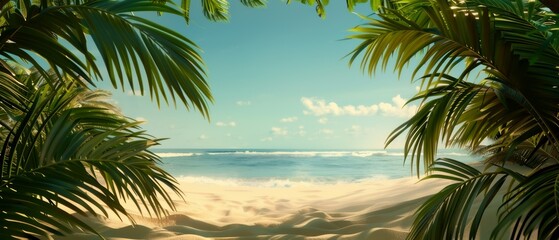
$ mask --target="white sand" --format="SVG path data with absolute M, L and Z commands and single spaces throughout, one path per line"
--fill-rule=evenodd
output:
M 418 182 L 417 177 L 391 180 L 372 180 L 365 182 L 328 185 L 297 185 L 287 188 L 274 188 L 242 186 L 195 182 L 181 179 L 180 187 L 186 195 L 186 202 L 176 198 L 177 211 L 162 220 L 138 216 L 138 211 L 130 204 L 127 208 L 135 217 L 137 225 L 133 227 L 128 220 L 121 221 L 112 215 L 109 219 L 88 219 L 106 238 L 111 239 L 404 239 L 413 220 L 413 214 L 425 197 L 438 191 L 445 186 L 445 182 L 437 180 Z M 60 239 L 98 239 L 92 234 L 74 234 Z

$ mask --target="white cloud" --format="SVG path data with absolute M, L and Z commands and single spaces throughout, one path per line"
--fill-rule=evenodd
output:
M 365 105 L 353 106 L 354 105 L 339 106 L 337 103 L 333 102 L 326 103 L 326 101 L 322 99 L 319 99 L 303 97 L 301 100 L 303 104 L 308 110 L 304 111 L 305 114 L 309 114 L 317 116 L 332 115 L 338 116 L 342 115 L 359 116 L 363 116 L 375 114 L 378 110 L 378 105 L 363 106 Z
M 306 130 L 305 132 L 304 126 L 299 126 L 299 128 L 298 135 L 302 136 L 306 135 Z
M 284 136 L 288 134 L 288 131 L 286 129 L 278 127 L 273 127 L 272 126 L 271 131 L 273 135 Z
M 301 101 L 306 108 L 303 114 L 319 116 L 331 115 L 338 116 L 344 115 L 353 116 L 368 116 L 380 113 L 384 116 L 403 117 L 411 117 L 417 110 L 417 105 L 408 105 L 404 106 L 407 101 L 398 95 L 392 98 L 392 103 L 381 102 L 377 104 L 367 105 L 369 106 L 361 105 L 356 106 L 352 105 L 339 106 L 336 102 L 326 102 L 325 100 L 321 99 L 302 97 Z M 325 120 L 318 119 L 320 123 L 325 122 Z
M 200 135 L 198 139 L 201 140 L 205 140 L 209 138 L 204 134 L 203 134 L 201 135 Z
M 320 118 L 319 117 L 318 122 L 321 124 L 326 124 L 328 122 L 328 118 L 324 117 Z
M 392 98 L 392 100 L 393 104 L 383 102 L 379 103 L 379 108 L 382 113 L 382 115 L 387 116 L 401 117 L 405 118 L 413 116 L 416 112 L 418 107 L 415 105 L 405 105 L 405 104 L 407 100 L 400 97 L 402 96 L 398 95 Z
M 265 137 L 267 138 L 263 138 L 259 141 L 265 142 L 268 142 L 273 140 L 272 137 Z
M 361 133 L 362 127 L 358 125 L 353 125 L 349 128 L 345 129 L 347 133 L 352 134 L 358 134 L 360 131 Z
M 126 94 L 129 96 L 142 96 L 141 92 L 139 91 L 141 90 L 132 91 L 134 90 L 130 90 L 126 91 Z
M 280 119 L 280 122 L 289 123 L 297 121 L 299 119 L 296 117 L 286 117 L 288 118 L 284 118 Z
M 322 134 L 329 135 L 334 133 L 334 131 L 330 129 L 323 129 L 319 130 L 319 133 Z
M 251 105 L 251 101 L 246 101 L 240 100 L 235 103 L 239 106 L 247 106 Z
M 229 122 L 222 122 L 220 121 L 216 123 L 216 126 L 221 127 L 234 127 L 236 126 L 236 122 L 233 121 Z
M 148 122 L 148 120 L 146 118 L 142 117 L 136 117 L 135 119 L 136 121 L 144 123 L 144 124 Z
M 141 91 L 140 90 L 140 89 L 133 90 L 131 89 L 127 91 L 126 90 L 126 95 L 131 96 L 141 97 L 142 95 Z M 143 93 L 146 94 L 146 92 Z
M 418 93 L 421 89 L 420 86 L 416 86 L 415 89 Z

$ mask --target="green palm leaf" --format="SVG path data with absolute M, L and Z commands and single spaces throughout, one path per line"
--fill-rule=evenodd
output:
M 422 204 L 416 213 L 416 218 L 407 239 L 462 239 L 466 236 L 470 239 L 477 239 L 478 235 L 477 231 L 483 222 L 483 215 L 492 201 L 494 201 L 510 174 L 503 169 L 492 172 L 481 173 L 476 169 L 463 163 L 450 159 L 438 159 L 429 169 L 435 173 L 423 179 L 441 178 L 454 181 L 441 191 L 435 194 Z M 480 203 L 476 208 L 476 201 Z
M 559 59 L 557 16 L 539 2 L 529 1 L 471 0 L 467 1 L 425 0 L 397 1 L 380 9 L 378 15 L 369 19 L 369 23 L 354 28 L 352 38 L 361 41 L 351 54 L 350 65 L 360 58 L 361 69 L 371 74 L 380 69 L 386 70 L 390 59 L 395 59 L 394 70 L 400 73 L 410 64 L 414 66 L 412 78 L 420 74 L 421 91 L 409 101 L 421 101 L 420 107 L 415 115 L 392 132 L 387 141 L 387 145 L 402 135 L 406 134 L 405 151 L 420 176 L 421 158 L 428 174 L 433 172 L 428 178 L 444 178 L 455 182 L 428 200 L 420 209 L 409 239 L 447 239 L 475 238 L 486 207 L 492 202 L 507 177 L 513 177 L 518 183 L 508 190 L 500 210 L 501 220 L 493 232 L 492 238 L 508 238 L 511 228 L 513 238 L 528 238 L 537 233 L 536 239 L 554 239 L 559 236 L 557 216 L 557 177 L 556 168 L 559 149 L 559 92 L 557 82 Z M 465 148 L 485 156 L 487 165 L 514 162 L 536 169 L 527 179 L 521 173 L 502 167 L 496 171 L 482 173 L 466 165 L 446 159 L 435 161 L 436 152 L 441 143 L 449 147 Z M 475 201 L 480 202 L 480 208 L 473 209 Z M 464 230 L 471 223 L 469 234 Z
M 266 2 L 267 1 L 261 0 L 240 0 L 242 4 L 248 7 L 260 7 L 265 6 Z
M 492 234 L 492 238 L 499 239 L 506 233 L 505 230 L 513 226 L 512 237 L 516 239 L 530 239 L 535 232 L 536 239 L 556 239 L 559 235 L 559 166 L 555 164 L 541 169 L 531 174 L 507 195 L 507 201 L 502 205 L 503 210 L 495 232 Z
M 212 100 L 206 80 L 204 66 L 196 45 L 185 37 L 154 22 L 135 16 L 132 12 L 156 11 L 173 15 L 181 15 L 182 11 L 171 4 L 155 3 L 150 0 L 126 0 L 122 1 L 89 1 L 82 5 L 66 5 L 43 8 L 32 6 L 33 11 L 27 11 L 26 15 L 17 11 L 9 12 L 6 17 L 7 24 L 3 30 L 0 39 L 0 53 L 8 59 L 16 60 L 19 58 L 29 62 L 44 75 L 48 75 L 40 59 L 44 59 L 50 68 L 55 70 L 60 79 L 64 73 L 75 79 L 82 79 L 93 85 L 90 73 L 96 77 L 101 77 L 100 66 L 88 46 L 88 35 L 98 51 L 114 87 L 129 87 L 143 94 L 148 88 L 150 96 L 158 102 L 173 103 L 180 102 L 188 108 L 193 107 L 206 116 L 208 115 L 207 102 Z M 70 44 L 80 54 L 75 54 L 63 42 Z
M 28 106 L 22 111 L 14 111 L 10 113 L 22 120 L 10 123 L 0 154 L 1 159 L 0 184 L 0 223 L 4 229 L 0 233 L 0 238 L 5 239 L 16 237 L 45 236 L 52 234 L 64 234 L 76 231 L 96 232 L 71 212 L 84 216 L 100 214 L 107 215 L 107 209 L 119 215 L 130 217 L 122 205 L 122 201 L 130 201 L 136 205 L 140 211 L 158 217 L 166 214 L 166 207 L 174 208 L 174 202 L 167 190 L 177 193 L 180 199 L 181 194 L 173 177 L 157 166 L 159 158 L 147 149 L 158 144 L 159 139 L 154 139 L 139 129 L 137 122 L 133 122 L 116 111 L 106 100 L 108 93 L 89 90 L 70 80 L 58 81 L 58 85 L 49 85 L 42 74 L 35 74 L 20 77 L 25 81 L 22 85 L 31 86 Z M 57 77 L 54 73 L 49 77 Z
M 413 75 L 425 70 L 421 81 L 423 92 L 411 100 L 420 100 L 424 102 L 416 116 L 394 131 L 386 143 L 392 142 L 399 135 L 408 132 L 406 151 L 418 160 L 423 153 L 425 166 L 432 164 L 439 142 L 444 139 L 446 145 L 468 146 L 471 150 L 479 147 L 483 139 L 502 131 L 500 123 L 508 123 L 506 141 L 520 143 L 527 139 L 538 137 L 543 141 L 550 141 L 552 146 L 558 146 L 557 104 L 559 93 L 555 86 L 557 70 L 554 66 L 559 62 L 559 54 L 552 48 L 543 47 L 549 44 L 549 36 L 540 31 L 541 26 L 525 17 L 534 15 L 534 7 L 525 15 L 523 9 L 530 7 L 506 1 L 469 1 L 461 5 L 440 0 L 432 2 L 417 0 L 397 9 L 384 9 L 379 14 L 379 18 L 370 19 L 370 23 L 353 29 L 357 34 L 349 37 L 363 41 L 353 52 L 350 64 L 362 55 L 361 67 L 371 74 L 379 68 L 385 69 L 391 56 L 395 58 L 395 69 L 402 71 L 413 59 L 420 58 Z M 468 76 L 479 71 L 484 72 L 482 82 L 469 82 Z M 522 11 L 521 17 L 515 14 Z M 472 86 L 465 87 L 466 82 Z M 541 132 L 546 133 L 542 139 Z

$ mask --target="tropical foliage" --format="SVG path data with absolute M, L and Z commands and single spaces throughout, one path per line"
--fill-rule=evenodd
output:
M 479 228 L 488 205 L 495 201 L 499 205 L 499 220 L 490 237 L 494 239 L 515 238 L 557 239 L 559 235 L 559 134 L 559 40 L 558 36 L 559 18 L 552 10 L 557 10 L 555 4 L 542 5 L 551 1 L 495 0 L 472 0 L 460 1 L 438 0 L 395 0 L 382 6 L 364 25 L 354 28 L 353 38 L 361 41 L 352 54 L 351 63 L 361 58 L 361 67 L 371 75 L 379 68 L 384 69 L 393 63 L 397 72 L 406 71 L 410 65 L 422 89 L 411 101 L 419 101 L 421 105 L 417 113 L 393 132 L 386 141 L 389 145 L 397 136 L 406 135 L 405 152 L 419 176 L 421 164 L 427 168 L 428 178 L 442 178 L 452 180 L 452 184 L 426 201 L 418 212 L 408 239 L 455 239 L 480 237 Z M 481 172 L 465 164 L 449 159 L 435 159 L 438 146 L 442 145 L 465 148 L 485 156 L 486 171 Z M 516 169 L 510 163 L 526 166 L 529 170 Z
M 173 203 L 167 189 L 180 193 L 173 178 L 157 166 L 158 157 L 147 149 L 160 141 L 147 135 L 138 127 L 138 123 L 123 116 L 107 101 L 108 93 L 103 91 L 93 91 L 83 87 L 77 81 L 67 79 L 48 84 L 57 77 L 53 72 L 47 81 L 37 70 L 27 74 L 26 72 L 16 75 L 20 92 L 21 102 L 13 108 L 2 112 L 2 164 L 0 192 L 0 218 L 3 228 L 0 234 L 1 239 L 16 237 L 26 238 L 36 235 L 60 234 L 78 230 L 95 231 L 70 212 L 82 215 L 100 213 L 107 214 L 104 205 L 119 215 L 128 216 L 120 201 L 125 199 L 145 208 L 150 215 L 162 216 L 165 212 L 166 205 L 173 208 Z
M 0 148 L 0 239 L 29 238 L 79 231 L 95 231 L 75 215 L 101 214 L 108 215 L 106 208 L 120 216 L 130 217 L 122 205 L 122 201 L 132 201 L 141 212 L 154 216 L 161 216 L 174 207 L 169 191 L 181 194 L 173 177 L 157 166 L 159 158 L 147 149 L 160 141 L 148 135 L 138 127 L 139 123 L 123 116 L 108 100 L 108 93 L 91 89 L 97 80 L 109 79 L 114 87 L 127 88 L 148 94 L 158 103 L 180 103 L 188 109 L 193 108 L 208 116 L 207 105 L 212 99 L 206 80 L 204 65 L 199 55 L 199 48 L 188 39 L 172 30 L 138 15 L 144 12 L 183 16 L 185 11 L 169 2 L 154 2 L 150 0 L 95 1 L 0 1 Z

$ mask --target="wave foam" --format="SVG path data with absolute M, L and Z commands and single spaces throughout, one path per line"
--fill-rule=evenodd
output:
M 230 155 L 261 156 L 276 156 L 299 157 L 321 157 L 325 158 L 348 157 L 360 157 L 362 158 L 378 156 L 388 156 L 401 157 L 405 156 L 404 152 L 379 150 L 349 151 L 267 151 L 248 150 L 244 151 L 232 151 L 197 153 L 188 152 L 184 153 L 178 152 L 171 152 L 155 153 L 162 158 L 185 157 L 205 155 L 221 155 L 225 156 Z M 444 157 L 444 156 L 451 157 L 461 157 L 468 156 L 471 154 L 458 152 L 439 152 L 437 156 Z
M 315 156 L 320 152 L 313 152 L 307 151 L 303 152 L 299 151 L 274 151 L 270 152 L 258 151 L 235 151 L 233 152 L 211 152 L 207 154 L 210 155 L 253 155 L 257 156 L 262 155 L 266 156 L 275 155 L 282 156 L 280 155 L 293 156 L 306 156 L 311 157 Z
M 307 187 L 331 185 L 354 184 L 395 180 L 383 175 L 374 176 L 374 177 L 352 180 L 317 180 L 309 179 L 305 180 L 283 179 L 274 178 L 268 179 L 253 179 L 231 178 L 217 178 L 202 176 L 182 176 L 176 178 L 180 182 L 203 184 L 209 184 L 233 187 L 243 186 L 267 188 L 282 188 L 303 187 Z
M 171 152 L 167 152 L 165 153 L 156 153 L 159 157 L 164 158 L 182 157 L 188 157 L 196 155 L 201 155 L 201 153 L 179 153 Z
M 263 151 L 233 151 L 229 152 L 210 152 L 206 154 L 211 155 L 241 155 L 264 156 L 280 156 L 303 157 L 323 157 L 327 158 L 332 157 L 342 157 L 347 156 L 360 157 L 383 156 L 403 156 L 403 153 L 390 153 L 386 151 L 269 151 L 271 152 Z

